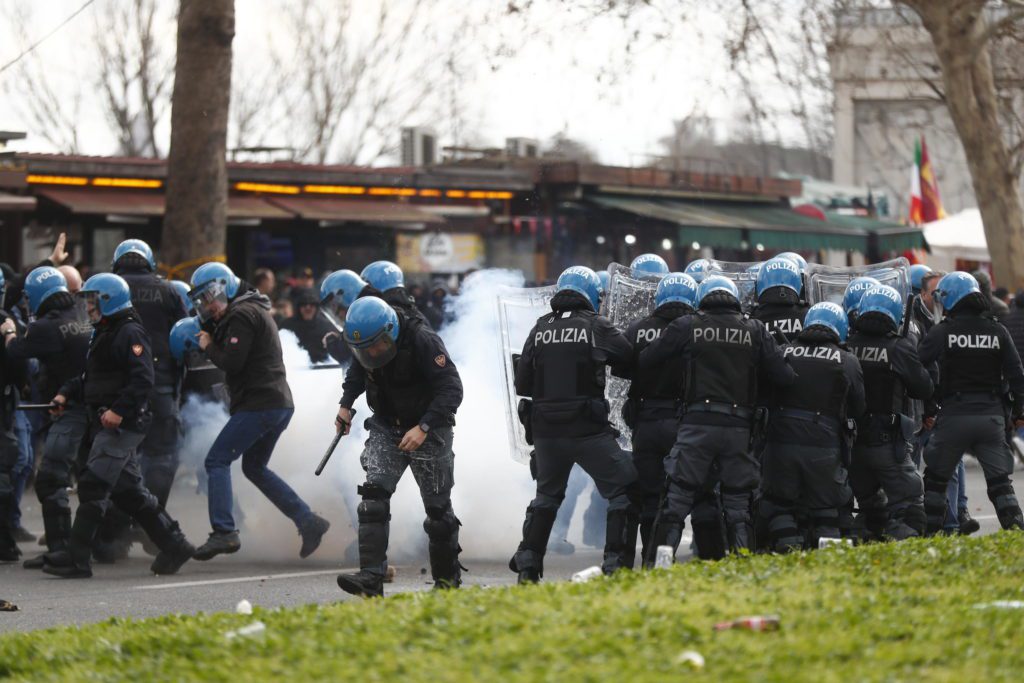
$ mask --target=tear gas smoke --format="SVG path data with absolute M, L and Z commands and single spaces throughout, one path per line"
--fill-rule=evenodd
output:
M 456 416 L 453 506 L 463 525 L 461 539 L 465 559 L 504 559 L 512 555 L 520 539 L 523 513 L 535 490 L 527 468 L 511 459 L 506 431 L 503 378 L 498 349 L 497 293 L 502 286 L 523 286 L 523 276 L 513 271 L 481 271 L 467 278 L 459 295 L 450 302 L 456 318 L 440 332 L 464 384 L 464 400 Z M 359 499 L 355 488 L 365 480 L 359 460 L 366 434 L 362 422 L 371 414 L 363 396 L 355 406 L 358 412 L 351 434 L 343 438 L 321 478 L 312 474 L 332 436 L 344 374 L 341 369 L 311 369 L 308 358 L 291 332 L 281 332 L 281 341 L 296 412 L 278 444 L 268 466 L 290 485 L 317 512 L 331 521 L 332 526 L 315 558 L 332 559 L 345 566 L 354 566 L 355 512 Z M 237 500 L 236 521 L 242 532 L 242 551 L 246 556 L 290 560 L 297 557 L 299 542 L 294 526 L 242 475 L 239 462 L 232 467 L 233 490 Z M 426 537 L 423 529 L 424 511 L 412 473 L 407 471 L 393 499 L 389 558 L 398 563 L 414 559 L 426 566 Z M 195 466 L 200 484 L 205 478 L 202 461 L 228 416 L 222 405 L 190 399 L 182 411 L 185 433 L 182 456 L 186 468 Z M 205 516 L 193 512 L 182 523 L 195 540 L 209 531 Z M 195 507 L 199 499 L 183 500 L 191 492 L 179 491 L 171 499 L 172 512 L 178 513 L 183 505 Z

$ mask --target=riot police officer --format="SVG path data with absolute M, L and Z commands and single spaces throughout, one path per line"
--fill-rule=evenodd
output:
M 628 519 L 627 554 L 626 566 L 633 566 L 628 554 L 635 546 L 638 523 L 643 550 L 642 558 L 648 562 L 653 558 L 651 535 L 665 478 L 664 461 L 675 442 L 685 370 L 681 357 L 670 358 L 664 366 L 641 370 L 637 368 L 640 353 L 652 342 L 661 336 L 666 327 L 679 317 L 692 314 L 696 306 L 697 284 L 691 277 L 682 273 L 671 273 L 661 279 L 656 290 L 652 314 L 629 325 L 625 334 L 632 347 L 630 362 L 613 369 L 613 373 L 631 381 L 627 400 L 623 407 L 624 421 L 632 431 L 633 461 L 639 475 L 634 486 L 639 509 Z M 715 508 L 704 525 L 712 527 L 712 533 L 720 536 L 721 516 Z
M 796 378 L 776 343 L 760 321 L 750 319 L 742 314 L 737 286 L 723 276 L 708 276 L 698 287 L 698 313 L 678 318 L 640 354 L 640 370 L 657 369 L 673 358 L 680 357 L 686 366 L 686 381 L 683 393 L 684 411 L 674 446 L 665 464 L 669 482 L 653 545 L 677 545 L 685 521 L 700 496 L 709 492 L 716 482 L 713 467 L 717 467 L 730 547 L 735 550 L 750 548 L 750 498 L 759 481 L 758 465 L 750 451 L 752 422 L 760 375 L 773 384 L 788 385 Z
M 849 328 L 855 328 L 861 300 L 867 290 L 882 285 L 877 279 L 869 276 L 861 276 L 853 279 L 848 283 L 843 296 L 843 302 L 842 306 L 846 314 Z
M 157 498 L 162 507 L 166 505 L 179 465 L 180 416 L 178 408 L 180 369 L 169 351 L 168 342 L 171 329 L 176 322 L 188 315 L 186 307 L 170 282 L 156 275 L 156 262 L 151 248 L 145 241 L 130 238 L 120 243 L 115 250 L 112 262 L 112 270 L 127 282 L 131 291 L 133 309 L 149 335 L 153 352 L 154 382 L 149 404 L 152 416 L 152 422 L 140 448 L 143 477 L 147 487 Z
M 846 313 L 838 304 L 823 302 L 810 307 L 805 318 L 804 328 L 795 341 L 784 346 L 783 353 L 796 372 L 796 381 L 788 386 L 777 388 L 773 399 L 763 464 L 764 479 L 760 513 L 768 522 L 772 548 L 779 552 L 805 547 L 816 548 L 820 538 L 838 538 L 840 534 L 840 509 L 848 506 L 852 497 L 843 464 L 848 458 L 848 445 L 844 445 L 846 420 L 859 418 L 864 411 L 864 387 L 861 368 L 855 356 L 842 347 L 848 332 Z M 802 533 L 796 518 L 798 509 L 807 512 L 806 533 Z
M 646 253 L 640 255 L 633 259 L 630 266 L 633 276 L 637 278 L 660 278 L 670 272 L 667 264 L 662 257 L 652 253 Z
M 457 588 L 461 583 L 459 523 L 451 504 L 451 491 L 454 481 L 453 429 L 455 414 L 463 398 L 462 384 L 457 370 L 439 336 L 428 325 L 373 296 L 357 300 L 348 310 L 343 334 L 355 357 L 347 372 L 335 428 L 348 432 L 353 416 L 352 405 L 364 391 L 373 414 L 365 423 L 369 433 L 361 459 L 367 482 L 357 489 L 362 498 L 357 511 L 360 565 L 359 573 L 338 575 L 337 584 L 348 593 L 370 597 L 383 595 L 389 537 L 390 499 L 407 467 L 411 469 L 420 491 L 426 514 L 424 529 L 427 534 L 432 577 L 436 588 Z
M 947 316 L 930 330 L 919 346 L 919 357 L 923 364 L 939 363 L 939 381 L 936 398 L 940 406 L 931 438 L 925 449 L 925 508 L 928 534 L 942 530 L 946 509 L 946 486 L 958 462 L 966 451 L 977 457 L 985 475 L 988 492 L 1002 527 L 1024 529 L 1024 520 L 1010 477 L 1013 470 L 1013 458 L 1006 440 L 1008 422 L 1019 422 L 1024 411 L 1024 374 L 1018 354 L 1007 329 L 992 318 L 988 303 L 973 276 L 959 271 L 943 276 L 936 290 Z M 1007 385 L 1013 396 L 1009 406 L 1004 392 Z
M 0 344 L 0 562 L 16 561 L 21 555 L 14 532 L 13 515 L 16 503 L 15 481 L 14 472 L 19 452 L 17 437 L 14 431 L 19 392 L 26 379 L 26 362 L 13 358 L 4 344 Z M 12 318 L 0 308 L 0 332 L 6 340 L 16 336 L 16 329 Z M 0 271 L 0 307 L 4 304 L 5 278 Z
M 699 285 L 709 273 L 712 267 L 711 263 L 708 259 L 700 258 L 690 262 L 684 269 L 684 273 L 691 276 Z
M 86 358 L 93 329 L 86 314 L 68 291 L 64 276 L 53 266 L 44 266 L 32 270 L 25 279 L 24 288 L 29 310 L 34 317 L 22 338 L 11 336 L 6 337 L 8 355 L 16 359 L 38 358 L 42 371 L 40 390 L 43 396 L 51 397 L 59 393 L 61 386 L 85 372 Z M 86 406 L 80 401 L 72 400 L 56 414 L 46 434 L 43 456 L 36 479 L 35 488 L 41 507 L 48 551 L 52 552 L 66 549 L 71 527 L 71 512 L 68 494 L 71 478 L 89 422 Z M 24 566 L 30 569 L 41 569 L 44 564 L 43 554 L 25 561 Z
M 296 525 L 302 540 L 299 556 L 305 559 L 316 550 L 330 525 L 328 521 L 313 513 L 306 502 L 267 466 L 278 440 L 291 421 L 295 406 L 287 380 L 278 331 L 272 318 L 270 300 L 242 281 L 224 264 L 207 262 L 192 274 L 190 295 L 202 328 L 198 341 L 200 348 L 213 363 L 224 371 L 230 396 L 229 419 L 212 445 L 205 461 L 209 494 L 209 513 L 212 531 L 206 543 L 195 552 L 195 559 L 208 560 L 219 554 L 237 552 L 241 545 L 232 510 L 231 464 L 241 457 L 243 474 L 284 514 Z
M 551 303 L 552 312 L 540 317 L 528 335 L 516 371 L 516 393 L 528 399 L 520 411 L 535 449 L 536 495 L 526 510 L 522 541 L 510 562 L 510 569 L 519 574 L 519 583 L 535 583 L 543 576 L 543 560 L 548 541 L 574 463 L 592 477 L 601 496 L 608 501 L 603 569 L 607 574 L 627 565 L 635 550 L 628 547 L 627 531 L 631 505 L 629 492 L 638 475 L 631 459 L 616 443 L 617 434 L 608 422 L 608 404 L 604 396 L 605 368 L 630 362 L 630 343 L 608 320 L 598 314 L 600 281 L 595 272 L 583 266 L 574 266 L 560 274 Z
M 931 397 L 933 390 L 932 378 L 918 359 L 914 341 L 899 333 L 904 314 L 902 298 L 894 288 L 883 285 L 866 290 L 861 300 L 855 332 L 849 337 L 848 346 L 860 362 L 863 373 L 866 401 L 865 413 L 857 423 L 857 437 L 849 470 L 850 481 L 868 532 L 877 539 L 885 537 L 899 540 L 924 534 L 923 481 L 912 460 L 914 425 L 910 398 L 921 400 Z
M 153 368 L 149 339 L 133 308 L 128 284 L 116 274 L 103 273 L 90 278 L 80 290 L 95 332 L 91 340 L 84 374 L 67 382 L 52 400 L 59 410 L 73 399 L 87 406 L 90 422 L 88 459 L 78 479 L 78 506 L 67 550 L 45 554 L 44 572 L 63 578 L 88 578 L 92 576 L 91 563 L 92 546 L 102 520 L 112 503 L 136 521 L 160 550 L 150 569 L 157 574 L 174 574 L 191 557 L 194 550 L 173 520 L 143 483 L 137 453 L 149 423 L 148 402 L 152 392 Z
M 351 359 L 351 353 L 340 332 L 344 327 L 347 311 L 368 287 L 367 282 L 352 270 L 342 269 L 329 274 L 321 284 L 320 297 L 321 309 L 339 331 L 329 332 L 323 339 L 324 347 L 333 359 L 342 364 L 348 363 Z
M 404 286 L 404 272 L 395 264 L 388 261 L 376 261 L 366 266 L 359 276 L 370 285 L 371 291 L 364 290 L 360 296 L 375 295 L 380 297 L 393 308 L 403 313 L 406 317 L 418 319 L 429 326 L 429 322 L 416 305 L 415 301 Z
M 757 273 L 756 288 L 757 305 L 753 312 L 752 316 L 764 323 L 770 334 L 774 335 L 778 341 L 793 341 L 803 329 L 803 321 L 808 307 L 803 298 L 803 279 L 797 264 L 787 258 L 775 257 L 762 264 Z

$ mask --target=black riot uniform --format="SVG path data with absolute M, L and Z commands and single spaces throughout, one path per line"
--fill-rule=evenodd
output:
M 381 369 L 367 370 L 357 362 L 352 362 L 346 374 L 340 406 L 349 409 L 364 391 L 373 414 L 365 423 L 369 433 L 361 459 L 367 481 L 357 489 L 362 498 L 357 510 L 361 574 L 383 578 L 386 570 L 391 498 L 406 468 L 410 468 L 419 488 L 426 514 L 424 528 L 429 540 L 428 548 L 433 579 L 438 587 L 457 587 L 461 582 L 459 531 L 461 525 L 452 508 L 451 493 L 454 482 L 453 430 L 456 412 L 463 399 L 463 388 L 460 376 L 440 337 L 425 323 L 398 310 L 399 330 L 396 356 Z M 401 451 L 398 446 L 407 431 L 418 426 L 428 435 L 421 446 L 411 453 Z
M 430 323 L 417 306 L 415 300 L 408 292 L 405 287 L 394 287 L 383 292 L 379 292 L 368 285 L 360 296 L 370 295 L 377 296 L 381 298 L 393 308 L 397 311 L 401 313 L 407 318 L 416 320 L 425 325 L 429 328 L 433 329 Z
M 89 345 L 93 330 L 86 314 L 69 293 L 59 292 L 47 298 L 40 306 L 35 320 L 29 324 L 23 337 L 12 340 L 7 348 L 11 357 L 18 359 L 37 358 L 41 368 L 41 394 L 47 401 L 57 395 L 63 385 L 84 372 Z M 41 508 L 48 551 L 65 550 L 71 529 L 71 512 L 68 494 L 72 473 L 80 456 L 80 450 L 88 430 L 89 418 L 86 407 L 81 401 L 69 400 L 66 409 L 53 420 L 46 434 L 43 455 L 35 481 L 35 489 Z M 44 559 L 42 555 L 26 561 L 26 568 L 42 568 Z
M 783 353 L 798 376 L 790 386 L 777 388 L 773 396 L 763 466 L 763 490 L 760 513 L 768 522 L 771 547 L 780 552 L 806 546 L 814 549 L 821 537 L 836 538 L 840 536 L 840 510 L 850 504 L 852 496 L 844 464 L 848 459 L 848 445 L 844 443 L 846 419 L 858 419 L 864 411 L 864 386 L 861 368 L 855 356 L 841 347 L 835 333 L 821 326 L 812 326 L 799 334 L 797 340 L 784 346 Z M 806 512 L 806 535 L 801 531 L 796 518 L 798 509 Z
M 18 441 L 15 432 L 15 412 L 17 408 L 19 392 L 26 380 L 26 361 L 14 358 L 5 347 L 4 341 L 0 338 L 0 562 L 16 561 L 20 556 L 12 522 L 15 503 L 14 469 L 19 455 Z M 0 309 L 0 323 L 10 317 Z
M 675 442 L 685 379 L 685 365 L 680 357 L 671 358 L 662 366 L 638 370 L 640 353 L 652 342 L 660 337 L 669 324 L 681 316 L 693 314 L 693 309 L 685 303 L 673 302 L 660 306 L 651 315 L 629 325 L 624 336 L 633 345 L 629 363 L 612 369 L 615 375 L 631 380 L 627 401 L 623 408 L 623 419 L 632 431 L 633 460 L 639 476 L 634 487 L 638 504 L 636 516 L 630 518 L 627 541 L 627 566 L 632 566 L 628 552 L 634 548 L 638 523 L 643 549 L 642 559 L 649 564 L 653 559 L 653 549 L 650 544 L 651 536 L 665 479 L 665 460 Z M 702 543 L 698 539 L 698 548 L 706 548 L 718 536 L 717 546 L 722 546 L 722 517 L 714 498 L 708 498 L 709 504 L 695 508 L 693 515 L 696 535 L 698 509 L 706 515 L 702 531 L 709 531 L 708 542 Z
M 848 345 L 861 364 L 865 389 L 866 405 L 864 414 L 857 424 L 857 436 L 849 469 L 850 481 L 868 532 L 874 536 L 901 539 L 924 534 L 923 482 L 912 458 L 915 443 L 912 399 L 921 400 L 929 398 L 933 391 L 932 378 L 919 360 L 913 340 L 898 334 L 892 322 L 875 313 L 869 313 L 858 318 L 857 331 L 848 339 Z
M 793 342 L 803 329 L 803 322 L 808 309 L 806 302 L 800 301 L 795 293 L 783 287 L 772 287 L 764 292 L 758 300 L 758 304 L 752 313 L 752 317 L 763 322 L 767 330 L 780 342 Z
M 635 548 L 628 548 L 627 521 L 632 506 L 629 494 L 638 474 L 630 456 L 619 447 L 608 419 L 608 405 L 604 395 L 606 365 L 616 366 L 630 363 L 631 348 L 628 340 L 604 317 L 597 314 L 584 296 L 569 290 L 557 293 L 551 300 L 552 312 L 540 317 L 528 336 L 517 365 L 515 382 L 517 394 L 532 399 L 527 418 L 536 456 L 536 495 L 526 511 L 522 540 L 509 566 L 520 575 L 521 581 L 536 581 L 543 573 L 543 560 L 550 533 L 575 463 L 591 476 L 608 506 L 603 569 L 608 574 L 630 562 Z
M 673 449 L 666 461 L 668 491 L 655 534 L 655 545 L 677 545 L 686 518 L 702 495 L 709 495 L 715 484 L 715 465 L 719 478 L 730 548 L 750 548 L 750 499 L 759 482 L 759 467 L 751 452 L 751 432 L 760 375 L 774 384 L 787 385 L 795 376 L 774 340 L 761 322 L 744 316 L 736 299 L 728 294 L 713 291 L 702 300 L 700 311 L 694 316 L 679 318 L 669 326 L 658 341 L 653 343 L 640 355 L 640 368 L 659 368 L 672 357 L 681 356 L 686 364 L 686 385 L 684 391 L 684 412 Z
M 44 572 L 67 578 L 86 578 L 90 576 L 92 546 L 101 523 L 112 503 L 141 526 L 160 551 L 150 569 L 156 574 L 173 574 L 195 552 L 174 521 L 143 483 L 137 452 L 150 422 L 148 404 L 153 384 L 153 365 L 149 336 L 132 308 L 102 318 L 97 325 L 89 349 L 85 373 L 67 383 L 59 392 L 68 399 L 85 404 L 90 418 L 88 458 L 78 480 L 79 503 L 67 551 L 46 554 Z M 103 428 L 99 417 L 108 409 L 123 418 L 118 428 Z
M 114 272 L 122 277 L 129 285 L 133 307 L 150 338 L 153 352 L 154 382 L 149 404 L 152 415 L 152 422 L 140 449 L 143 476 L 147 487 L 157 498 L 162 506 L 166 505 L 179 464 L 179 447 L 181 426 L 179 408 L 179 395 L 181 370 L 169 350 L 169 332 L 177 321 L 188 316 L 184 304 L 169 282 L 150 271 L 146 261 L 135 254 L 126 254 L 115 263 Z
M 919 347 L 919 358 L 923 364 L 938 363 L 940 380 L 935 394 L 940 407 L 936 423 L 925 451 L 924 500 L 928 533 L 934 533 L 942 529 L 946 508 L 946 486 L 964 452 L 969 452 L 977 458 L 983 469 L 990 498 L 1003 528 L 1024 528 L 1024 520 L 1010 478 L 1013 468 L 1013 457 L 1006 440 L 1006 432 L 1024 412 L 1024 369 L 1008 331 L 989 315 L 987 303 L 980 295 L 972 294 L 965 298 L 925 336 Z M 1007 385 L 1012 395 L 1012 403 L 1005 397 Z

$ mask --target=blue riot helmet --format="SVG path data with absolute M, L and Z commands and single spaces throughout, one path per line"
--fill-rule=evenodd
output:
M 747 267 L 746 270 L 747 273 L 757 276 L 760 272 L 765 263 L 766 262 L 756 262 Z
M 610 273 L 606 270 L 600 270 L 595 272 L 599 278 L 600 284 L 601 296 L 603 297 L 608 291 L 610 287 Z
M 921 292 L 924 276 L 932 272 L 932 270 L 929 266 L 922 264 L 916 264 L 911 266 L 909 270 L 911 286 L 913 294 L 918 294 Z
M 706 259 L 701 258 L 690 262 L 685 268 L 684 272 L 692 277 L 696 282 L 701 283 L 708 272 L 711 268 L 710 262 Z
M 1 269 L 0 272 L 0 308 L 2 310 L 5 296 L 6 284 L 5 277 Z
M 803 281 L 799 267 L 796 263 L 789 259 L 781 257 L 774 257 L 763 264 L 757 274 L 756 289 L 756 295 L 759 297 L 768 290 L 775 287 L 784 287 L 793 291 L 799 296 L 803 288 Z
M 739 304 L 739 292 L 735 283 L 729 278 L 719 275 L 714 275 L 707 277 L 700 282 L 697 293 L 697 301 L 698 305 L 703 305 L 705 298 L 712 293 L 721 292 L 732 296 Z
M 798 266 L 800 273 L 804 273 L 807 269 L 808 265 L 806 259 L 799 254 L 794 252 L 781 252 L 783 253 L 777 254 L 775 258 L 784 258 L 790 260 Z
M 182 302 L 186 310 L 190 315 L 194 313 L 194 305 L 189 297 L 190 287 L 188 283 L 178 280 L 173 280 L 169 282 L 176 294 Z
M 144 261 L 150 271 L 156 271 L 156 262 L 151 248 L 147 243 L 142 240 L 136 239 L 128 239 L 120 243 L 115 250 L 112 261 L 112 267 L 115 268 L 119 265 L 124 265 L 130 259 L 127 259 L 123 263 L 121 259 L 129 255 L 133 255 L 138 258 L 140 263 Z
M 183 363 L 189 353 L 199 351 L 198 336 L 201 329 L 199 321 L 196 317 L 190 316 L 177 321 L 173 326 L 169 335 L 169 347 L 172 355 L 178 363 Z
M 348 310 L 343 335 L 356 360 L 367 370 L 376 370 L 388 364 L 397 354 L 397 343 L 399 332 L 399 319 L 394 309 L 381 299 L 376 297 L 364 297 L 354 302 Z
M 38 313 L 40 306 L 50 297 L 59 292 L 69 292 L 64 275 L 57 268 L 50 266 L 42 266 L 32 270 L 26 278 L 23 290 L 28 302 L 29 311 L 34 315 Z
M 815 326 L 824 327 L 836 334 L 840 342 L 845 342 L 848 334 L 849 324 L 846 313 L 842 307 L 832 302 L 821 302 L 814 305 L 808 310 L 803 324 L 805 330 Z
M 890 286 L 880 285 L 868 289 L 863 295 L 859 304 L 859 317 L 863 318 L 869 314 L 880 314 L 891 320 L 897 329 L 902 322 L 904 313 L 902 297 L 897 290 Z
M 692 277 L 684 273 L 676 273 L 665 275 L 659 282 L 655 295 L 655 309 L 665 304 L 675 302 L 685 304 L 695 310 L 697 306 L 697 300 L 698 284 Z
M 935 293 L 944 310 L 951 311 L 963 300 L 971 294 L 980 294 L 980 287 L 976 279 L 968 273 L 961 271 L 954 271 L 942 277 L 937 286 Z
M 385 292 L 391 289 L 404 286 L 404 275 L 401 269 L 395 264 L 389 261 L 376 261 L 366 266 L 360 274 L 360 277 L 380 292 Z
M 346 312 L 356 300 L 362 290 L 367 286 L 367 282 L 352 270 L 344 269 L 333 272 L 323 280 L 320 290 L 320 300 L 321 310 L 337 324 L 341 326 L 346 316 Z
M 880 282 L 874 278 L 863 276 L 855 278 L 848 284 L 844 293 L 843 302 L 843 307 L 848 315 L 857 315 L 860 302 L 865 292 L 870 288 L 880 286 Z
M 656 254 L 648 253 L 637 256 L 632 260 L 630 267 L 633 275 L 641 277 L 650 275 L 657 276 L 666 275 L 669 271 L 668 266 L 664 259 Z
M 227 265 L 217 262 L 211 262 L 200 266 L 193 274 L 191 280 L 192 288 L 189 293 L 189 297 L 201 322 L 206 322 L 217 317 L 225 311 L 230 301 L 237 295 L 240 285 L 240 280 Z
M 131 308 L 132 304 L 129 286 L 125 280 L 119 276 L 111 273 L 101 273 L 91 277 L 87 280 L 78 294 L 85 302 L 90 321 L 97 324 L 101 319 Z
M 557 281 L 556 288 L 558 292 L 567 291 L 574 291 L 582 295 L 591 303 L 593 310 L 598 311 L 600 304 L 600 279 L 594 271 L 584 266 L 573 266 L 562 272 Z

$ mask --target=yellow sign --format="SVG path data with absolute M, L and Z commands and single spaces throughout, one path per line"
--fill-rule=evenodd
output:
M 397 264 L 405 273 L 462 273 L 483 267 L 485 258 L 483 237 L 476 234 L 458 234 L 439 232 L 430 233 L 410 234 L 401 233 L 396 236 Z

